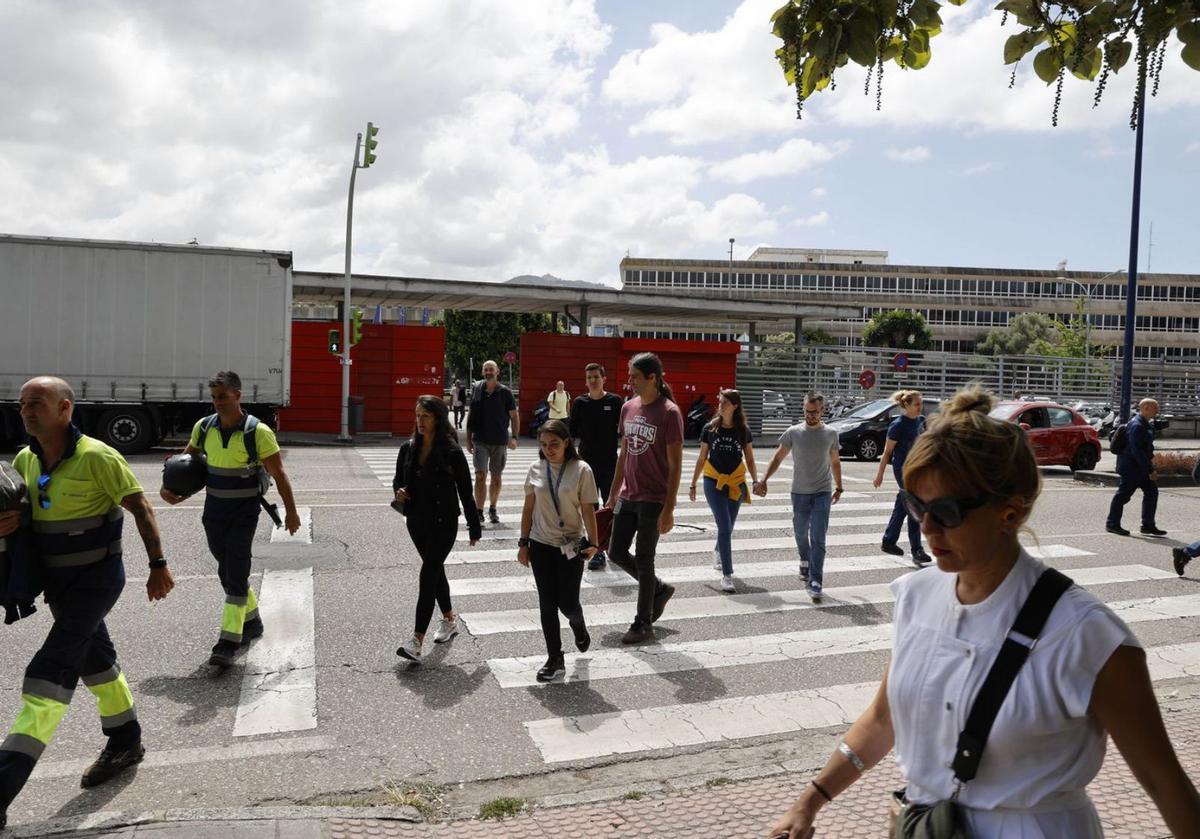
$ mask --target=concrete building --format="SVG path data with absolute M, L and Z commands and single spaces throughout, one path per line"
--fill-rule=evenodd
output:
M 803 326 L 822 328 L 844 346 L 858 346 L 863 325 L 877 312 L 900 308 L 922 312 L 934 333 L 934 350 L 969 351 L 993 328 L 1004 326 L 1020 313 L 1039 312 L 1064 321 L 1072 317 L 1081 298 L 1086 311 L 1092 345 L 1112 345 L 1119 355 L 1124 333 L 1126 281 L 1125 271 L 1103 272 L 888 265 L 886 251 L 831 251 L 760 248 L 746 261 L 625 258 L 619 264 L 624 289 L 743 300 L 852 305 L 861 313 L 852 318 L 805 318 Z M 1139 274 L 1135 358 L 1200 364 L 1200 274 Z M 626 320 L 624 334 L 651 337 L 726 340 L 764 334 L 759 325 L 731 318 L 727 323 L 696 326 L 685 321 L 649 319 Z M 809 256 L 824 258 L 824 262 L 810 262 Z

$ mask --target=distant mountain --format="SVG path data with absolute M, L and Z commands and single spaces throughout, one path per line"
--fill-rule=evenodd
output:
M 612 290 L 609 286 L 603 284 L 563 279 L 550 274 L 540 276 L 528 275 L 521 275 L 511 278 L 505 282 L 520 284 L 583 289 L 593 289 Z

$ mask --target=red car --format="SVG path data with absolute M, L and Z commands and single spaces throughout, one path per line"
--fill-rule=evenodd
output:
M 1079 414 L 1070 408 L 1049 402 L 1006 401 L 996 405 L 989 414 L 994 418 L 1018 423 L 1027 433 L 1033 448 L 1038 465 L 1067 465 L 1073 470 L 1089 470 L 1095 467 L 1101 457 L 1102 447 L 1098 432 Z

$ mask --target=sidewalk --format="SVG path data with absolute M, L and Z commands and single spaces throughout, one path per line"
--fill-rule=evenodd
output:
M 627 792 L 623 797 L 608 801 L 531 807 L 505 820 L 458 819 L 425 824 L 413 808 L 249 808 L 235 813 L 216 811 L 169 811 L 123 818 L 115 814 L 95 814 L 80 821 L 14 827 L 3 836 L 146 837 L 157 839 L 354 839 L 365 837 L 461 839 L 558 839 L 562 837 L 654 837 L 660 839 L 761 839 L 813 775 L 807 770 L 739 781 L 718 777 L 701 782 L 693 778 L 691 788 L 659 793 Z M 1171 835 L 1110 741 L 1105 765 L 1088 790 L 1100 814 L 1107 839 L 1157 839 Z M 873 839 L 885 834 L 889 792 L 903 785 L 891 756 L 820 813 L 816 835 L 822 839 Z M 1192 780 L 1200 778 L 1200 699 L 1189 684 L 1181 690 L 1168 684 L 1159 700 L 1171 738 Z

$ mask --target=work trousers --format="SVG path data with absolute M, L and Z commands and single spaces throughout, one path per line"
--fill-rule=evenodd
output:
M 120 597 L 124 584 L 122 557 L 118 554 L 87 567 L 52 571 L 46 581 L 46 598 L 54 621 L 44 642 L 27 667 L 22 687 L 22 708 L 0 750 L 0 809 L 6 809 L 22 788 L 66 712 L 80 679 L 97 698 L 102 728 L 110 748 L 124 748 L 140 741 L 141 731 L 129 686 L 117 663 L 115 648 L 103 620 Z
M 427 519 L 414 509 L 406 518 L 407 529 L 422 562 L 419 578 L 419 585 L 414 624 L 414 633 L 424 635 L 432 618 L 435 602 L 444 615 L 452 610 L 449 584 L 443 566 L 455 543 L 458 530 L 457 516 L 448 524 L 427 523 Z
M 531 539 L 529 547 L 529 558 L 538 593 L 541 624 L 549 657 L 558 657 L 563 653 L 559 612 L 566 616 L 574 631 L 584 627 L 583 612 L 580 600 L 580 589 L 584 566 L 583 555 L 570 558 L 565 557 L 561 550 Z
M 1156 513 L 1159 491 L 1156 481 L 1150 479 L 1148 472 L 1131 471 L 1121 474 L 1118 488 L 1111 502 L 1106 525 L 1112 527 L 1120 527 L 1124 506 L 1130 501 L 1135 491 L 1142 490 L 1141 523 L 1143 527 L 1156 527 Z
M 252 547 L 260 512 L 256 509 L 253 514 L 230 519 L 204 517 L 203 523 L 210 551 L 217 561 L 219 578 L 225 594 L 220 638 L 238 644 L 242 642 L 245 623 L 259 620 L 257 598 L 249 583 L 252 563 Z
M 619 499 L 615 507 L 608 556 L 612 562 L 638 581 L 637 622 L 647 626 L 652 623 L 654 598 L 665 585 L 655 574 L 655 555 L 658 539 L 658 519 L 663 507 L 661 503 L 643 501 L 637 502 Z M 630 546 L 634 546 L 634 555 L 630 554 Z

